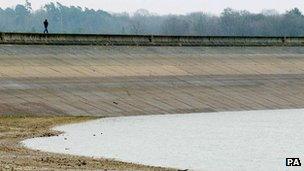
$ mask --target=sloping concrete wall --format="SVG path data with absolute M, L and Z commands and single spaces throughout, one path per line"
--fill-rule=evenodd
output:
M 168 36 L 146 35 L 104 35 L 82 34 L 54 34 L 20 33 L 0 33 L 0 44 L 21 44 L 28 45 L 32 44 L 41 45 L 41 44 L 48 45 L 110 45 L 141 46 L 304 46 L 304 37 L 227 37 L 219 36 L 211 37 L 189 36 Z
M 0 114 L 20 114 L 47 115 L 47 114 L 108 116 L 137 115 L 221 111 L 242 110 L 304 108 L 304 47 L 175 47 L 125 46 L 71 46 L 27 45 L 0 45 Z

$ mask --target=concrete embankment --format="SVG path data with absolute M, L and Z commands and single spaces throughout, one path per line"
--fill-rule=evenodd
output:
M 196 112 L 269 109 L 304 108 L 304 47 L 276 46 L 267 47 L 257 46 L 236 47 L 218 46 L 188 46 L 184 47 L 174 46 L 97 46 L 78 45 L 69 46 L 51 45 L 20 45 L 21 41 L 15 44 L 3 38 L 9 45 L 0 44 L 0 114 L 32 114 L 39 115 L 46 114 L 112 116 Z M 44 36 L 38 34 L 33 37 L 42 36 L 45 41 L 52 41 Z

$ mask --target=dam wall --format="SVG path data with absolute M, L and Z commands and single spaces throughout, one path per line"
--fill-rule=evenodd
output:
M 93 45 L 116 46 L 304 46 L 304 37 L 249 37 L 243 36 L 239 37 L 235 36 L 232 37 L 228 36 L 172 36 L 150 35 L 105 35 L 83 34 L 50 34 L 28 33 L 0 33 L 0 44 L 11 44 L 34 45 Z
M 202 47 L 156 46 L 89 46 L 77 45 L 69 46 L 47 45 L 0 45 L 0 115 L 74 115 L 81 116 L 85 115 L 107 117 L 137 115 L 168 114 L 200 112 L 210 112 L 252 110 L 304 108 L 304 47 L 288 47 L 284 46 L 276 47 Z
M 182 36 L 150 36 L 108 35 L 48 34 L 13 33 L 0 33 L 0 115 L 74 115 L 81 116 L 85 115 L 107 117 L 138 115 L 189 113 L 196 112 L 211 112 L 272 109 L 304 108 L 304 46 L 303 48 L 304 38 L 288 37 L 204 37 Z

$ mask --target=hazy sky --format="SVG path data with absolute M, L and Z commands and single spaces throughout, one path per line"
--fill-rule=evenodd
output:
M 34 9 L 38 9 L 44 4 L 52 1 L 59 2 L 65 5 L 72 5 L 97 9 L 101 9 L 106 11 L 115 12 L 133 12 L 139 9 L 146 9 L 152 12 L 163 14 L 167 14 L 171 13 L 178 14 L 182 14 L 197 11 L 202 11 L 211 13 L 215 14 L 219 14 L 224 8 L 229 7 L 236 9 L 243 9 L 248 10 L 252 12 L 259 12 L 265 9 L 275 9 L 280 12 L 283 12 L 290 9 L 294 7 L 298 7 L 302 10 L 304 10 L 304 0 L 29 0 L 34 8 Z M 24 3 L 24 0 L 0 0 L 0 5 L 2 8 L 14 6 L 18 3 Z

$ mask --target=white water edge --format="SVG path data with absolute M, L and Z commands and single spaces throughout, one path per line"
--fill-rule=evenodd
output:
M 285 163 L 287 157 L 304 159 L 304 109 L 290 110 L 253 111 L 237 112 L 228 112 L 174 115 L 147 116 L 108 118 L 82 123 L 56 127 L 54 129 L 65 133 L 56 137 L 37 138 L 26 140 L 22 142 L 28 148 L 51 152 L 85 156 L 99 158 L 108 158 L 128 162 L 143 164 L 147 165 L 196 170 L 278 170 L 297 169 L 301 170 L 301 167 L 286 168 Z

